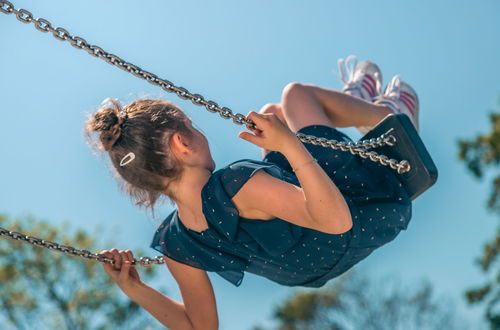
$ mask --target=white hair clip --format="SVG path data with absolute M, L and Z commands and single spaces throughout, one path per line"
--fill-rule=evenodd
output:
M 124 156 L 121 160 L 120 162 L 120 166 L 124 166 L 131 162 L 131 161 L 135 159 L 135 154 L 132 152 L 130 152 Z
M 120 109 L 119 114 L 124 120 L 127 119 L 128 115 L 125 111 L 126 110 L 121 110 Z

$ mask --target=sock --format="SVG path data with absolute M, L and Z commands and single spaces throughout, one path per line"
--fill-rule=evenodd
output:
M 360 97 L 358 98 L 362 98 L 362 96 L 359 90 L 359 89 L 355 88 L 357 89 L 350 89 L 343 91 L 353 96 Z
M 384 105 L 388 107 L 396 114 L 401 113 L 401 111 L 393 104 L 389 102 L 384 102 L 382 101 L 377 103 L 380 104 Z

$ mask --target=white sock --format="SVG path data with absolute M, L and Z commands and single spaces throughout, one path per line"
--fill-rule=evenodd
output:
M 378 102 L 377 104 L 382 105 L 384 105 L 391 109 L 395 114 L 401 113 L 401 111 L 393 104 L 389 102 L 388 102 L 380 101 L 382 102 Z
M 355 88 L 357 89 L 349 89 L 343 92 L 345 92 L 349 94 L 357 97 L 362 98 L 362 96 L 359 90 L 359 89 Z

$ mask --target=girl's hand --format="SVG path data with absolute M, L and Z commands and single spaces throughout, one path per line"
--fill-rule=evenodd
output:
M 288 148 L 291 143 L 298 141 L 294 133 L 274 114 L 264 114 L 266 113 L 259 114 L 251 110 L 247 116 L 247 119 L 252 120 L 258 129 L 252 129 L 247 126 L 247 128 L 255 134 L 243 131 L 239 133 L 238 137 L 248 141 L 264 149 L 275 151 L 282 152 Z
M 135 267 L 131 264 L 134 259 L 132 252 L 129 250 L 118 250 L 114 248 L 110 250 L 104 250 L 100 252 L 100 254 L 111 259 L 115 261 L 114 265 L 105 263 L 103 265 L 105 272 L 117 283 L 121 290 L 126 293 L 135 288 L 142 283 L 139 275 Z

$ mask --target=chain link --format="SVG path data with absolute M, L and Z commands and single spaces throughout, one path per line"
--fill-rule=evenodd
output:
M 10 231 L 4 228 L 0 227 L 0 236 L 4 236 L 4 237 L 30 244 L 34 246 L 42 247 L 69 255 L 83 258 L 85 259 L 98 261 L 103 263 L 114 264 L 114 260 L 103 255 L 94 253 L 90 251 L 79 249 L 69 246 L 59 244 L 51 241 L 45 240 L 14 231 Z M 143 257 L 133 260 L 132 265 L 141 266 L 148 266 L 154 264 L 165 264 L 163 256 L 157 256 L 155 257 Z
M 54 28 L 50 22 L 42 18 L 34 19 L 32 13 L 24 9 L 16 10 L 10 1 L 0 0 L 0 11 L 5 14 L 14 14 L 18 20 L 26 24 L 33 23 L 36 29 L 42 32 L 51 32 L 56 39 L 69 42 L 73 47 L 84 50 L 92 56 L 100 58 L 108 63 L 147 81 L 152 84 L 161 88 L 167 92 L 175 94 L 182 99 L 189 100 L 197 106 L 204 106 L 209 112 L 218 113 L 223 119 L 232 119 L 235 124 L 244 125 L 252 129 L 256 128 L 255 123 L 239 113 L 234 114 L 232 110 L 226 107 L 220 107 L 215 101 L 207 101 L 201 94 L 193 94 L 183 87 L 177 87 L 174 83 L 160 78 L 154 74 L 144 70 L 133 64 L 125 61 L 116 55 L 108 53 L 99 46 L 89 44 L 84 38 L 73 36 L 66 30 L 60 27 Z M 384 155 L 380 155 L 373 151 L 367 151 L 367 149 L 379 147 L 386 145 L 392 146 L 397 142 L 395 137 L 390 135 L 391 130 L 375 138 L 353 142 L 344 142 L 317 137 L 300 133 L 295 134 L 301 142 L 332 148 L 336 150 L 348 151 L 365 159 L 368 158 L 385 166 L 389 166 L 400 174 L 410 171 L 411 167 L 408 161 L 404 160 L 399 162 Z M 12 239 L 75 256 L 104 263 L 114 264 L 114 260 L 98 254 L 68 246 L 7 230 L 0 226 L 0 235 Z M 133 265 L 147 266 L 153 264 L 165 264 L 162 256 L 155 257 L 142 257 L 133 261 Z
M 0 0 L 0 11 L 6 14 L 14 13 L 19 21 L 26 23 L 33 22 L 35 26 L 39 31 L 46 32 L 51 32 L 56 39 L 63 41 L 68 41 L 73 47 L 87 51 L 91 55 L 100 58 L 108 63 L 132 74 L 137 77 L 144 79 L 150 83 L 161 88 L 167 92 L 174 93 L 180 98 L 186 100 L 191 100 L 192 103 L 199 106 L 204 106 L 209 112 L 218 113 L 223 119 L 231 119 L 235 124 L 244 125 L 252 129 L 256 128 L 255 123 L 239 113 L 234 114 L 232 110 L 226 107 L 220 107 L 215 101 L 206 101 L 202 95 L 190 93 L 186 88 L 176 86 L 171 82 L 160 78 L 154 74 L 144 70 L 137 66 L 125 61 L 116 55 L 108 53 L 98 46 L 89 44 L 85 39 L 77 36 L 73 36 L 66 30 L 60 27 L 53 28 L 50 22 L 42 18 L 34 19 L 32 14 L 28 11 L 24 9 L 20 9 L 16 10 L 10 1 Z M 354 155 L 358 155 L 363 158 L 368 158 L 372 161 L 377 162 L 385 166 L 389 166 L 394 169 L 399 173 L 404 173 L 410 170 L 411 168 L 408 162 L 404 160 L 399 162 L 394 159 L 390 159 L 373 151 L 367 153 L 365 149 L 380 147 L 386 145 L 393 145 L 396 141 L 394 136 L 387 134 L 379 136 L 375 139 L 363 140 L 355 142 L 345 142 L 333 140 L 328 140 L 298 133 L 296 135 L 301 142 L 314 144 L 350 152 Z
M 13 4 L 8 1 L 0 1 L 0 11 L 6 14 L 10 14 L 14 11 L 14 7 Z
M 394 130 L 391 128 L 377 138 L 361 141 L 363 145 L 357 146 L 354 142 L 340 143 L 334 140 L 328 140 L 324 138 L 319 138 L 309 135 L 298 133 L 297 136 L 301 138 L 301 142 L 305 140 L 314 145 L 320 145 L 324 147 L 330 147 L 337 150 L 348 151 L 353 155 L 357 155 L 364 159 L 369 158 L 371 161 L 378 162 L 384 166 L 388 166 L 396 171 L 400 174 L 405 173 L 411 170 L 410 164 L 407 160 L 399 161 L 391 159 L 384 155 L 380 155 L 373 151 L 365 151 L 369 148 L 373 148 L 385 145 L 391 146 L 395 145 L 396 141 L 395 137 L 389 134 Z

